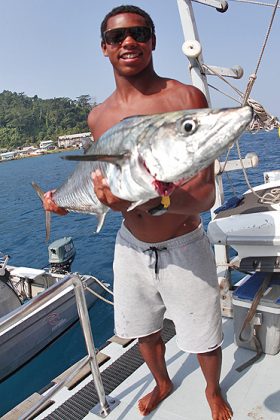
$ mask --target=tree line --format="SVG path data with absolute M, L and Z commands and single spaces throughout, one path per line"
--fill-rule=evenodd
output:
M 43 140 L 51 140 L 56 141 L 58 136 L 62 135 L 79 133 L 89 131 L 87 123 L 87 117 L 89 112 L 96 104 L 89 95 L 81 95 L 74 100 L 67 98 L 40 99 L 37 95 L 29 97 L 23 93 L 18 93 L 5 90 L 0 94 L 0 150 L 10 150 L 31 145 L 37 146 Z

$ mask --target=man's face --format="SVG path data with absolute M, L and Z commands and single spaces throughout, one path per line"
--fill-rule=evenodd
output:
M 103 54 L 108 57 L 116 72 L 124 76 L 132 76 L 136 75 L 147 67 L 151 60 L 152 51 L 155 47 L 155 36 L 152 34 L 146 42 L 140 42 L 133 38 L 133 34 L 128 31 L 125 35 L 125 38 L 120 42 L 112 44 L 106 42 L 102 42 L 101 46 L 103 51 Z M 119 28 L 142 27 L 147 27 L 145 20 L 142 16 L 132 13 L 124 13 L 111 17 L 108 21 L 106 31 Z

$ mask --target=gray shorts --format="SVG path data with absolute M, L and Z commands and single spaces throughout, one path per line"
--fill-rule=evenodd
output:
M 213 252 L 206 234 L 201 226 L 192 232 L 173 239 L 158 243 L 147 243 L 137 240 L 123 224 L 117 235 L 115 250 L 114 272 L 115 329 L 118 336 L 126 338 L 137 338 L 149 335 L 163 329 L 163 319 L 166 314 L 175 324 L 178 347 L 184 351 L 192 353 L 199 353 L 208 352 L 220 346 L 222 342 L 222 324 L 219 289 Z

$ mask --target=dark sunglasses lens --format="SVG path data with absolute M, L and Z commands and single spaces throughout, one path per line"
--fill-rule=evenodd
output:
M 151 32 L 150 28 L 146 27 L 131 27 L 129 31 L 134 40 L 135 40 L 138 42 L 147 42 L 151 37 Z
M 117 28 L 119 29 L 115 29 L 109 30 L 110 31 L 104 33 L 105 41 L 107 44 L 112 45 L 121 43 L 125 38 L 126 29 L 124 28 Z
M 119 28 L 118 28 L 110 30 L 104 33 L 105 42 L 110 45 L 118 44 L 122 42 L 126 37 L 126 36 L 130 35 L 135 41 L 140 42 L 148 42 L 151 37 L 151 29 L 148 27 L 143 27 L 145 26 L 141 27 Z

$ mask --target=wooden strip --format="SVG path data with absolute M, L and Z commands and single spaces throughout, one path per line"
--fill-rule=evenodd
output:
M 116 343 L 120 345 L 124 348 L 126 347 L 136 339 L 127 339 L 119 337 L 115 335 L 116 336 L 111 337 L 108 341 L 114 343 Z

